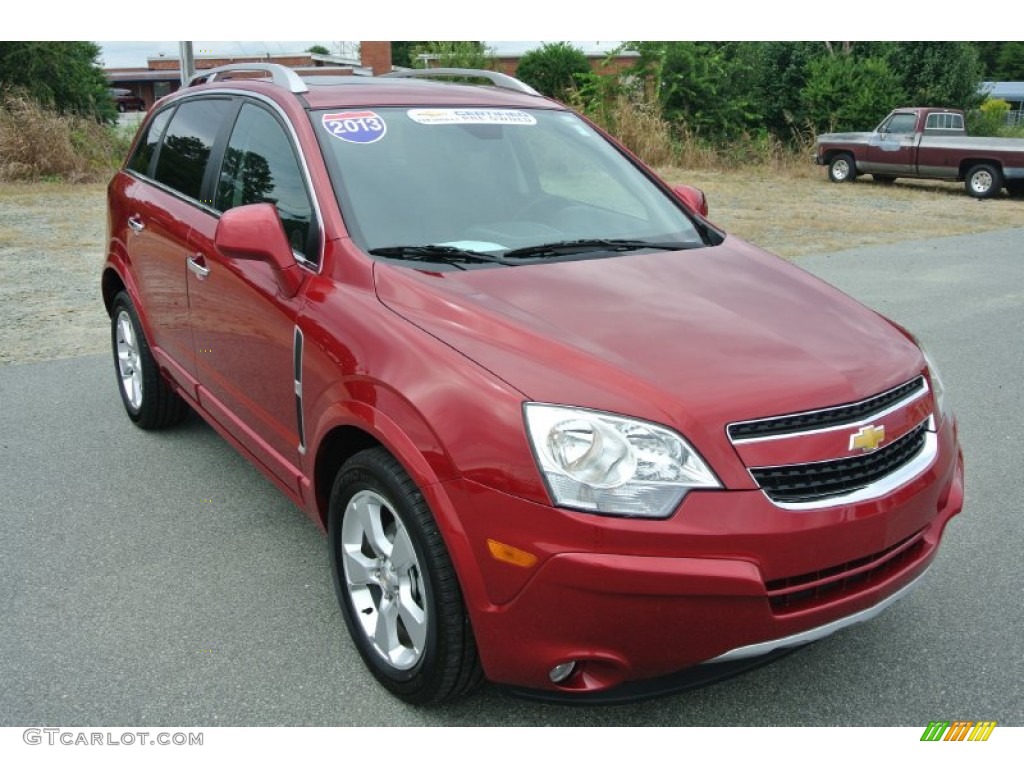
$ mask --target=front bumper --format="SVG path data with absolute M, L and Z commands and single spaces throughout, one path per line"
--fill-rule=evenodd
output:
M 462 479 L 434 487 L 431 502 L 447 507 L 457 524 L 446 528 L 446 535 L 458 534 L 464 546 L 453 550 L 486 674 L 492 681 L 525 688 L 583 694 L 604 691 L 627 682 L 659 678 L 699 664 L 750 659 L 814 640 L 856 622 L 870 618 L 908 592 L 934 559 L 946 523 L 963 508 L 963 466 L 951 419 L 939 431 L 937 460 L 921 475 L 879 500 L 800 513 L 777 508 L 759 491 L 692 492 L 672 519 L 659 521 L 599 517 L 541 506 Z M 529 569 L 496 560 L 487 552 L 487 538 L 534 553 L 537 563 Z M 557 685 L 548 678 L 551 668 L 569 661 L 577 663 L 572 676 Z

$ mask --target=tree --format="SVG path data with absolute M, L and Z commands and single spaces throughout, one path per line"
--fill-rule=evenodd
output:
M 44 105 L 63 113 L 71 113 L 107 122 L 116 120 L 116 110 L 108 91 L 109 83 L 98 63 L 100 48 L 91 42 L 0 41 L 0 82 L 3 86 L 21 88 L 32 98 Z
M 627 42 L 627 47 L 640 53 L 639 61 L 630 71 L 649 82 L 667 120 L 680 123 L 714 141 L 737 137 L 759 123 L 760 113 L 752 101 L 753 83 L 752 60 L 743 44 L 703 42 L 656 42 Z
M 528 51 L 522 57 L 516 71 L 516 76 L 542 93 L 561 101 L 566 101 L 572 93 L 578 91 L 591 71 L 590 62 L 580 49 L 567 42 L 546 43 L 539 48 Z
M 809 62 L 807 81 L 801 92 L 801 97 L 807 117 L 819 129 L 843 131 L 854 130 L 867 130 L 904 100 L 904 92 L 898 79 L 884 60 L 876 58 L 860 59 L 847 55 L 823 57 Z
M 307 52 L 311 54 L 324 55 L 329 55 L 330 51 L 324 46 L 317 44 L 306 49 L 306 53 Z
M 978 106 L 984 98 L 977 90 L 983 78 L 983 68 L 976 45 L 969 42 L 902 42 L 894 45 L 887 57 L 888 63 L 902 84 L 908 103 L 917 106 L 951 107 L 967 111 Z
M 413 46 L 409 55 L 414 68 L 427 68 L 428 62 L 418 57 L 424 55 L 435 57 L 438 66 L 446 67 L 482 69 L 493 69 L 494 59 L 493 51 L 485 47 L 481 41 L 430 41 L 419 45 Z M 394 62 L 394 45 L 392 54 Z

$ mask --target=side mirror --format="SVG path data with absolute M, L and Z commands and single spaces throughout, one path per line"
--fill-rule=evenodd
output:
M 223 213 L 218 223 L 214 238 L 215 244 L 222 254 L 232 258 L 264 261 L 272 267 L 282 295 L 288 299 L 296 294 L 302 282 L 302 274 L 296 262 L 276 208 L 271 203 L 258 203 L 233 208 Z
M 708 216 L 708 204 L 705 194 L 699 189 L 693 186 L 680 184 L 672 187 L 673 192 L 680 201 L 690 210 L 704 217 Z

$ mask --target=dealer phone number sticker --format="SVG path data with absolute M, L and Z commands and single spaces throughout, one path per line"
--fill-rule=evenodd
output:
M 457 109 L 410 109 L 407 113 L 408 117 L 418 123 L 425 125 L 537 125 L 537 120 L 532 114 L 519 110 Z
M 322 120 L 325 129 L 333 136 L 346 142 L 360 144 L 370 144 L 378 141 L 386 135 L 387 127 L 383 119 L 373 111 L 350 111 L 348 112 L 328 113 L 323 115 Z

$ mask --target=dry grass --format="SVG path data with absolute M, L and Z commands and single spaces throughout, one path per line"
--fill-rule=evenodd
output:
M 11 181 L 61 180 L 71 182 L 100 181 L 110 177 L 126 152 L 125 140 L 116 130 L 84 118 L 56 113 L 17 93 L 5 92 L 0 95 L 0 180 Z
M 805 158 L 803 165 L 791 170 L 774 171 L 763 166 L 723 172 L 674 168 L 659 168 L 661 175 L 672 183 L 688 183 L 704 190 L 709 200 L 710 218 L 728 232 L 787 258 L 864 246 L 1012 228 L 1024 227 L 1024 200 L 1004 196 L 983 202 L 967 196 L 962 184 L 905 180 L 886 186 L 876 184 L 866 177 L 853 183 L 833 184 L 827 181 L 825 170 Z

